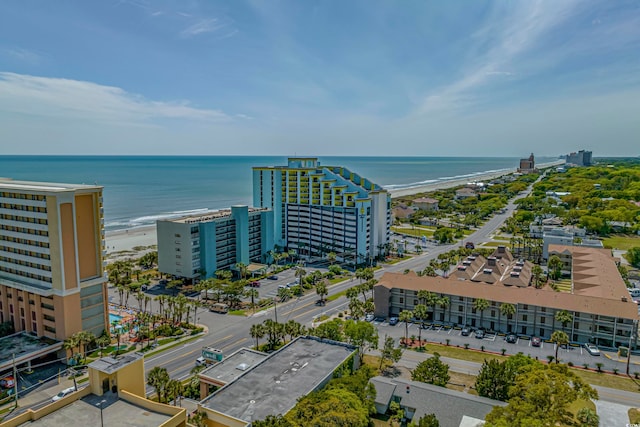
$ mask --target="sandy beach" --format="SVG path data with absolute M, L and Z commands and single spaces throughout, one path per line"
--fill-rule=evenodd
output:
M 119 258 L 138 257 L 145 251 L 133 251 L 133 247 L 146 247 L 157 244 L 156 225 L 149 225 L 151 226 L 139 227 L 125 230 L 109 231 L 105 235 L 108 262 Z M 471 181 L 476 182 L 488 181 L 515 172 L 516 168 L 507 170 L 483 174 L 452 180 L 437 182 L 413 187 L 394 190 L 389 191 L 393 199 L 394 198 L 402 197 L 421 193 L 425 193 L 464 185 Z M 564 161 L 557 161 L 538 165 L 539 168 L 549 167 L 564 163 Z

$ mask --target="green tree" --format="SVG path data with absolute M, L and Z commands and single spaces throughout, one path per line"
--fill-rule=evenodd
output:
M 485 360 L 476 379 L 475 386 L 477 391 L 480 396 L 487 397 L 496 400 L 506 401 L 508 398 L 508 392 L 510 388 L 515 382 L 517 375 L 522 371 L 523 367 L 535 363 L 539 363 L 530 357 L 520 354 L 512 356 L 505 361 L 501 362 L 496 359 Z
M 427 414 L 422 417 L 416 422 L 411 422 L 408 427 L 439 427 L 440 425 L 438 420 L 435 415 L 435 414 L 431 413 L 432 414 Z
M 564 331 L 554 331 L 551 336 L 550 340 L 555 343 L 556 348 L 555 349 L 555 356 L 556 364 L 559 363 L 558 354 L 558 353 L 560 346 L 564 345 L 568 345 L 569 341 L 569 337 L 567 335 Z
M 389 336 L 385 335 L 384 344 L 380 352 L 381 352 L 379 369 L 382 370 L 384 365 L 387 361 L 393 364 L 399 361 L 402 355 L 402 349 L 395 346 L 395 342 L 394 338 Z
M 449 366 L 440 360 L 440 355 L 435 351 L 432 357 L 418 364 L 416 368 L 411 372 L 412 380 L 433 384 L 438 386 L 445 387 L 450 378 L 449 372 Z
M 329 252 L 327 255 L 327 260 L 330 264 L 331 265 L 335 264 L 337 257 L 336 253 L 334 252 Z
M 335 319 L 330 321 L 324 322 L 319 325 L 311 331 L 311 334 L 319 338 L 329 339 L 336 341 L 342 341 L 344 337 L 342 329 L 343 329 L 343 321 L 339 319 Z
M 628 249 L 626 254 L 625 257 L 629 263 L 633 266 L 637 268 L 640 268 L 640 247 L 634 247 L 629 249 Z
M 265 329 L 263 324 L 255 324 L 250 326 L 250 336 L 256 340 L 256 350 L 260 349 L 259 348 L 259 339 L 263 338 L 265 335 Z
M 474 300 L 473 304 L 473 308 L 478 311 L 480 312 L 480 326 L 482 329 L 483 325 L 483 317 L 484 311 L 489 307 L 489 303 L 486 299 L 480 298 L 478 298 Z
M 562 324 L 563 332 L 567 329 L 566 328 L 567 324 L 573 321 L 573 315 L 569 312 L 565 310 L 561 310 L 555 313 L 555 320 L 560 323 Z
M 586 427 L 597 427 L 600 425 L 600 421 L 599 417 L 596 412 L 589 408 L 583 407 L 578 412 L 576 415 L 577 420 L 579 421 L 581 426 Z
M 372 323 L 364 321 L 356 321 L 350 320 L 345 323 L 344 333 L 349 343 L 357 347 L 358 347 L 358 356 L 361 360 L 365 351 L 369 349 L 377 349 L 378 343 L 378 335 L 377 330 Z
M 550 255 L 547 265 L 548 267 L 548 273 L 551 278 L 555 280 L 560 279 L 561 275 L 563 264 L 560 258 L 556 255 Z
M 324 296 L 328 295 L 327 283 L 323 281 L 319 281 L 316 285 L 316 293 L 324 303 Z
M 516 308 L 513 304 L 507 303 L 502 303 L 499 308 L 501 315 L 506 317 L 507 319 L 507 329 L 509 329 L 509 318 L 515 314 L 516 312 Z
M 167 369 L 157 366 L 152 368 L 147 375 L 147 384 L 155 389 L 158 399 L 159 403 L 166 403 L 167 387 L 170 381 L 170 378 Z
M 419 304 L 414 307 L 414 311 L 413 314 L 416 319 L 420 322 L 420 326 L 418 328 L 418 339 L 421 347 L 421 332 L 424 325 L 424 320 L 428 317 L 428 313 L 427 306 L 423 304 Z
M 538 265 L 534 265 L 531 270 L 532 275 L 533 279 L 533 283 L 536 288 L 541 288 L 544 282 L 543 281 L 543 272 L 542 268 Z
M 408 323 L 412 320 L 413 316 L 413 312 L 409 310 L 404 310 L 400 312 L 399 317 L 399 321 L 405 323 L 405 332 L 404 341 L 405 347 L 408 343 Z
M 197 427 L 207 427 L 207 423 L 208 417 L 206 412 L 202 411 L 198 411 L 194 414 L 193 414 L 189 420 L 189 423 L 196 426 Z M 273 427 L 287 427 L 286 425 L 278 426 L 274 425 Z M 253 425 L 257 427 L 258 425 L 254 421 Z M 261 427 L 265 427 L 267 426 L 263 426 Z
M 170 379 L 165 388 L 166 393 L 166 397 L 167 402 L 173 399 L 173 405 L 176 406 L 179 398 L 182 395 L 184 388 L 182 384 L 179 380 Z
M 291 418 L 297 426 L 320 426 L 351 427 L 367 427 L 369 424 L 369 410 L 359 397 L 354 393 L 344 388 L 329 388 L 318 392 L 314 392 L 302 398 L 286 418 Z
M 257 420 L 252 422 L 252 427 L 295 427 L 294 425 L 280 414 L 276 415 L 269 415 L 263 420 Z
M 574 373 L 570 371 L 566 365 L 555 365 L 532 364 L 523 368 L 523 372 L 517 376 L 515 383 L 509 390 L 509 396 L 508 405 L 504 407 L 496 406 L 486 417 L 487 427 L 499 426 L 520 427 L 541 426 L 574 425 L 573 415 L 569 410 L 569 405 L 579 399 L 598 399 L 598 393 Z

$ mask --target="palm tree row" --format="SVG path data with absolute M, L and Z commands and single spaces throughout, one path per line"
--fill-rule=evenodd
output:
M 307 329 L 302 325 L 294 320 L 289 320 L 285 323 L 279 323 L 271 319 L 267 319 L 261 324 L 255 324 L 250 327 L 250 336 L 256 340 L 256 344 L 255 348 L 259 350 L 259 340 L 267 336 L 267 350 L 275 350 L 283 344 L 287 335 L 290 337 L 290 341 L 299 336 L 307 334 Z

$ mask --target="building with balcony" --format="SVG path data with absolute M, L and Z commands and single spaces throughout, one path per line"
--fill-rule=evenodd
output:
M 329 252 L 335 252 L 338 260 L 346 264 L 357 265 L 370 263 L 386 250 L 390 235 L 391 213 L 390 194 L 378 185 L 341 166 L 321 166 L 317 158 L 289 158 L 287 166 L 253 167 L 253 205 L 273 209 L 273 225 L 275 242 L 279 247 L 296 250 L 302 256 L 323 258 Z
M 102 187 L 98 186 L 18 181 L 0 178 L 0 322 L 11 322 L 17 332 L 25 332 L 58 340 L 63 340 L 79 331 L 89 331 L 98 337 L 108 326 L 108 316 L 106 290 L 106 277 L 104 273 L 104 237 Z
M 565 264 L 563 270 L 571 273 L 571 283 L 555 290 L 547 286 L 537 289 L 532 282 L 531 263 L 510 258 L 505 248 L 498 248 L 491 257 L 485 259 L 479 255 L 466 258 L 448 278 L 419 276 L 412 272 L 408 274 L 385 273 L 374 289 L 375 316 L 398 316 L 402 310 L 413 310 L 419 303 L 418 291 L 425 290 L 447 298 L 449 303 L 430 308 L 429 321 L 460 326 L 482 327 L 493 331 L 510 332 L 523 336 L 538 336 L 547 340 L 555 330 L 564 330 L 572 342 L 579 343 L 591 342 L 606 348 L 614 348 L 631 345 L 631 349 L 637 349 L 638 305 L 631 300 L 610 250 L 582 247 L 550 245 L 550 254 L 557 254 Z M 555 320 L 558 311 L 568 311 L 574 320 L 564 325 Z M 474 302 L 478 299 L 484 299 L 490 304 L 486 310 L 481 311 L 474 309 Z M 505 315 L 500 307 L 506 304 L 513 306 L 514 313 Z
M 158 268 L 161 273 L 191 279 L 201 277 L 211 277 L 217 270 L 228 269 L 238 263 L 250 264 L 264 262 L 269 251 L 273 249 L 273 213 L 270 209 L 260 208 L 250 208 L 246 206 L 233 206 L 232 208 L 177 218 L 157 221 Z

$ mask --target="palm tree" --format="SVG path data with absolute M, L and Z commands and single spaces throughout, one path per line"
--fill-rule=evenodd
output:
M 81 352 L 84 359 L 86 356 L 86 347 L 90 344 L 95 341 L 96 337 L 95 336 L 92 332 L 88 331 L 82 331 L 75 334 L 73 334 L 78 336 L 78 343 L 82 348 L 82 352 Z
M 502 303 L 499 308 L 500 314 L 507 317 L 507 330 L 509 330 L 509 317 L 515 314 L 516 312 L 516 308 L 513 304 L 507 303 Z
M 106 347 L 111 343 L 111 337 L 105 334 L 104 334 L 97 338 L 96 339 L 96 346 L 97 344 L 100 350 L 100 358 L 102 358 L 103 350 Z
M 443 296 L 437 300 L 437 304 L 442 308 L 443 312 L 443 320 L 445 316 L 444 316 L 446 308 L 450 306 L 450 300 L 448 296 Z
M 419 341 L 421 344 L 421 331 L 424 325 L 424 321 L 428 316 L 428 310 L 426 305 L 422 304 L 419 304 L 414 307 L 414 311 L 413 313 L 415 318 L 421 323 L 418 329 L 419 333 Z
M 407 345 L 408 333 L 408 324 L 411 320 L 414 317 L 412 312 L 409 310 L 404 310 L 400 312 L 399 317 L 399 321 L 405 323 L 405 336 L 404 340 L 405 346 Z
M 422 304 L 424 304 L 427 308 L 428 309 L 435 306 L 437 304 L 438 298 L 437 294 L 434 293 L 426 290 L 420 290 L 417 295 Z M 435 316 L 432 315 L 432 320 L 435 320 Z
M 170 381 L 170 378 L 167 369 L 157 366 L 152 368 L 147 375 L 147 384 L 155 388 L 159 403 L 164 403 L 167 390 L 167 386 Z
M 166 390 L 167 396 L 166 394 L 167 401 L 173 399 L 173 405 L 176 406 L 178 398 L 180 397 L 183 392 L 184 386 L 183 388 L 182 382 L 172 379 L 166 384 Z
M 63 344 L 63 348 L 68 351 L 71 350 L 71 355 L 68 359 L 73 358 L 74 354 L 73 350 L 77 347 L 79 347 L 79 340 L 76 334 L 73 335 L 64 340 Z
M 548 266 L 548 275 L 550 274 L 552 279 L 556 280 L 560 277 L 563 264 L 560 258 L 556 255 L 552 255 L 549 259 L 547 264 Z
M 295 272 L 295 276 L 298 280 L 299 286 L 299 294 L 302 295 L 303 291 L 303 281 L 304 277 L 307 273 L 305 269 L 301 267 L 297 267 Z
M 260 349 L 259 348 L 259 339 L 264 337 L 266 332 L 263 324 L 255 324 L 250 327 L 250 334 L 252 338 L 255 338 L 256 342 L 256 350 Z
M 208 424 L 207 419 L 208 421 L 208 417 L 206 412 L 202 411 L 198 411 L 190 418 L 189 422 L 197 427 L 206 427 Z
M 259 292 L 257 289 L 253 288 L 249 288 L 249 289 L 245 291 L 245 296 L 250 297 L 251 299 L 251 306 L 253 309 L 255 314 L 255 306 L 256 308 L 255 302 L 255 298 L 259 298 Z
M 554 331 L 551 336 L 551 341 L 555 343 L 556 345 L 555 353 L 555 357 L 556 363 L 559 363 L 558 356 L 558 351 L 560 346 L 563 345 L 568 345 L 569 341 L 569 337 L 567 335 L 564 331 Z
M 327 255 L 327 260 L 331 266 L 332 265 L 335 264 L 337 257 L 336 253 L 334 252 L 329 252 Z
M 573 321 L 573 315 L 567 311 L 566 310 L 562 310 L 555 313 L 555 320 L 561 323 L 563 328 L 563 332 L 565 332 L 566 327 L 567 323 L 569 323 Z
M 535 287 L 539 289 L 541 287 L 542 283 L 543 272 L 542 268 L 538 265 L 534 265 L 531 271 L 533 278 L 533 283 Z
M 321 281 L 316 284 L 316 292 L 319 296 L 322 302 L 324 302 L 324 296 L 328 294 L 328 292 L 327 285 L 325 281 Z
M 247 265 L 241 262 L 239 262 L 235 264 L 235 266 L 238 272 L 239 278 L 243 280 L 248 272 L 248 270 Z
M 489 305 L 488 301 L 482 298 L 477 298 L 473 303 L 473 308 L 480 312 L 480 325 L 481 329 L 483 326 L 483 316 L 484 310 L 486 310 L 489 306 Z

